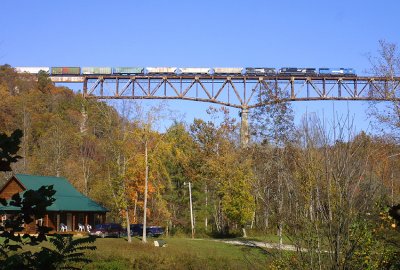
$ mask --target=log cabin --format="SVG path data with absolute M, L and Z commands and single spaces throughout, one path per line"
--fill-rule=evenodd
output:
M 0 190 L 0 198 L 9 199 L 16 193 L 20 193 L 31 189 L 36 190 L 43 186 L 53 185 L 53 187 L 56 192 L 54 196 L 55 201 L 52 205 L 48 207 L 44 218 L 34 221 L 29 224 L 24 224 L 24 230 L 28 233 L 36 233 L 36 224 L 43 225 L 52 228 L 52 232 L 66 231 L 70 232 L 86 230 L 92 226 L 98 224 L 105 223 L 107 209 L 76 190 L 66 178 L 49 176 L 41 176 L 21 174 L 15 174 L 8 180 Z M 0 206 L 0 213 L 2 221 L 7 219 L 7 215 L 11 215 L 17 213 L 18 209 L 12 206 Z

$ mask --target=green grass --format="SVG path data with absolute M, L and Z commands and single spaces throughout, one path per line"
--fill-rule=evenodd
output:
M 87 257 L 93 260 L 93 263 L 78 266 L 83 269 L 139 269 L 143 270 L 150 269 L 174 269 L 178 270 L 183 269 L 199 269 L 203 270 L 210 269 L 266 269 L 275 256 L 275 251 L 268 251 L 264 249 L 254 247 L 238 246 L 208 239 L 170 238 L 163 238 L 167 243 L 167 247 L 155 247 L 153 242 L 156 238 L 149 238 L 147 244 L 143 244 L 139 238 L 133 238 L 132 243 L 128 243 L 126 238 L 98 238 L 94 244 L 97 248 L 95 251 L 86 251 Z M 44 242 L 38 246 L 24 246 L 24 250 L 39 251 L 42 246 L 51 248 L 49 242 Z
M 154 247 L 153 243 L 153 239 L 149 239 L 149 244 L 142 244 L 139 239 L 135 238 L 132 243 L 128 243 L 125 239 L 109 239 L 98 239 L 96 242 L 97 250 L 88 252 L 88 255 L 94 262 L 84 267 L 84 269 L 203 269 L 265 269 L 272 258 L 272 255 L 263 249 L 231 245 L 211 240 L 196 240 L 180 238 L 169 238 L 165 239 L 168 245 L 164 248 Z

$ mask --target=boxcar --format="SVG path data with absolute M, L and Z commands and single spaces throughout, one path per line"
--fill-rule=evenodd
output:
M 319 71 L 319 75 L 324 76 L 356 76 L 356 73 L 354 69 L 352 68 L 320 68 Z
M 38 74 L 41 70 L 46 72 L 49 73 L 50 71 L 50 67 L 15 67 L 16 72 L 21 73 L 27 73 L 34 74 Z
M 144 69 L 143 67 L 115 67 L 113 70 L 113 74 L 120 75 L 125 75 L 138 74 L 142 74 Z
M 80 67 L 51 67 L 51 74 L 54 75 L 79 75 L 81 74 L 81 70 Z
M 245 69 L 246 75 L 276 75 L 276 69 L 274 68 L 260 68 L 248 67 L 246 68 Z
M 297 68 L 286 67 L 279 69 L 279 75 L 298 76 L 315 76 L 317 75 L 316 68 Z
M 112 68 L 110 67 L 82 67 L 82 74 L 88 75 L 92 74 L 101 75 L 108 75 L 112 74 Z

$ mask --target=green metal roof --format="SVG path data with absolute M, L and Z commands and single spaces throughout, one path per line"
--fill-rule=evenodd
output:
M 108 211 L 107 209 L 98 204 L 75 189 L 67 179 L 62 177 L 43 176 L 39 176 L 22 174 L 16 174 L 15 177 L 27 190 L 31 189 L 36 190 L 42 186 L 46 186 L 53 185 L 53 187 L 56 192 L 54 196 L 55 200 L 51 206 L 46 209 L 49 211 L 74 211 L 97 212 L 104 212 Z M 1 206 L 0 210 L 18 210 L 18 208 L 11 206 L 6 206 L 8 207 Z

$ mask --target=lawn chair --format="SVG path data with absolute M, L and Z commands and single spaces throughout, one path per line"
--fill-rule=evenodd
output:
M 81 232 L 85 231 L 85 226 L 82 224 L 78 223 L 78 231 Z
M 60 231 L 62 232 L 66 232 L 68 229 L 67 225 L 66 225 L 62 223 L 60 223 Z

